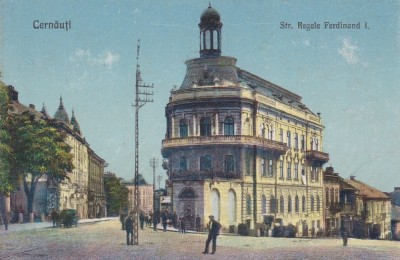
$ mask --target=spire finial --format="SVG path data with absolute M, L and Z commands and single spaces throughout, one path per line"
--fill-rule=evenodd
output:
M 63 108 L 63 102 L 61 94 L 60 96 L 60 103 L 59 108 Z
M 212 8 L 211 3 L 209 0 L 209 8 Z

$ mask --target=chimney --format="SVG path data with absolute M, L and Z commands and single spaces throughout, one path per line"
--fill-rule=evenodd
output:
M 351 176 L 350 177 L 351 180 L 355 180 L 356 176 L 353 175 Z
M 31 109 L 35 109 L 35 105 L 31 104 L 29 104 L 29 106 Z

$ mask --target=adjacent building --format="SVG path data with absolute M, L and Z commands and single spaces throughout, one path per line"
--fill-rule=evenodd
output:
M 47 120 L 60 131 L 66 132 L 67 136 L 65 141 L 71 148 L 71 152 L 73 155 L 73 161 L 74 169 L 68 173 L 68 179 L 62 181 L 49 178 L 45 175 L 40 178 L 37 185 L 35 195 L 33 206 L 33 212 L 47 214 L 53 210 L 76 209 L 80 219 L 97 216 L 104 216 L 105 198 L 104 199 L 103 177 L 105 161 L 92 150 L 82 134 L 73 110 L 71 119 L 66 111 L 61 96 L 59 106 L 53 118 L 49 115 L 44 105 L 41 111 L 37 111 L 34 105 L 25 106 L 18 101 L 18 93 L 12 86 L 8 86 L 9 93 L 12 104 L 13 113 L 21 113 L 27 110 L 39 119 Z M 26 197 L 21 184 L 17 192 L 14 193 L 11 199 L 11 209 L 15 212 L 26 212 Z
M 141 174 L 139 174 L 138 180 L 139 178 L 138 184 L 138 205 L 139 209 L 145 213 L 148 213 L 149 211 L 153 211 L 153 185 L 147 183 Z M 135 184 L 134 180 L 130 181 L 123 181 L 122 184 L 128 188 L 129 192 L 128 201 L 129 199 L 128 210 L 130 211 L 134 209 L 135 201 Z
M 240 223 L 252 232 L 269 228 L 278 229 L 290 225 L 297 226 L 298 235 L 310 235 L 325 226 L 323 200 L 324 195 L 322 167 L 329 159 L 329 155 L 323 151 L 323 127 L 320 115 L 313 112 L 303 103 L 300 96 L 236 66 L 236 58 L 221 56 L 222 24 L 219 13 L 210 5 L 200 16 L 200 57 L 186 61 L 187 70 L 183 83 L 179 89 L 171 91 L 171 95 L 165 110 L 167 125 L 165 138 L 162 142 L 162 155 L 168 162 L 164 164 L 168 175 L 168 188 L 171 192 L 173 210 L 184 216 L 200 215 L 203 220 L 212 214 L 221 224 L 225 231 L 236 232 Z

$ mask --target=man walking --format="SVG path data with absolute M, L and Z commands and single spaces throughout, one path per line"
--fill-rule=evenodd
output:
M 220 223 L 219 223 L 215 220 L 213 215 L 211 215 L 209 216 L 210 222 L 209 220 L 208 226 L 209 232 L 208 237 L 206 241 L 205 248 L 204 252 L 201 253 L 206 254 L 210 253 L 209 252 L 209 245 L 212 239 L 212 250 L 211 254 L 215 254 L 216 250 L 216 241 L 218 234 L 219 236 L 219 231 L 221 227 Z
M 140 227 L 142 231 L 144 229 L 144 225 L 145 217 L 143 211 L 140 211 L 139 217 L 140 223 Z
M 127 236 L 127 245 L 133 245 L 133 235 L 134 221 L 135 221 L 133 217 L 133 212 L 130 212 L 128 217 L 125 220 L 124 224 Z
M 196 231 L 199 232 L 200 232 L 201 220 L 200 216 L 198 214 L 195 221 L 196 227 Z

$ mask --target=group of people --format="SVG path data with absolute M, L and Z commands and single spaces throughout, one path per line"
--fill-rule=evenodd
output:
M 207 225 L 208 232 L 208 236 L 205 245 L 205 250 L 201 253 L 205 254 L 209 254 L 209 246 L 212 241 L 212 247 L 211 254 L 215 254 L 216 250 L 217 243 L 217 236 L 219 235 L 221 226 L 219 222 L 216 221 L 213 215 L 209 215 L 209 221 Z M 133 230 L 137 220 L 134 216 L 135 212 L 131 211 L 127 215 L 123 213 L 120 214 L 120 219 L 122 226 L 122 230 L 126 230 L 126 235 L 127 245 L 133 245 L 134 238 L 134 234 Z M 156 227 L 158 223 L 158 215 L 156 212 L 154 216 L 150 210 L 149 215 L 145 214 L 141 211 L 139 214 L 140 227 L 143 231 L 145 221 L 149 227 L 149 222 L 153 221 L 154 230 L 157 230 Z M 168 210 L 166 210 L 161 213 L 161 219 L 163 227 L 165 233 L 166 229 L 170 215 L 168 214 Z M 176 215 L 175 218 L 179 223 L 179 228 L 181 233 L 186 233 L 186 228 L 185 219 L 183 216 L 178 219 Z M 196 231 L 200 232 L 201 219 L 198 214 L 195 221 L 196 227 Z M 172 225 L 174 225 L 174 219 L 170 218 L 172 219 Z M 173 217 L 176 213 L 174 211 Z M 176 222 L 174 228 L 177 224 Z

